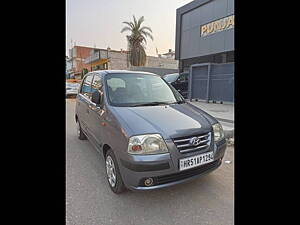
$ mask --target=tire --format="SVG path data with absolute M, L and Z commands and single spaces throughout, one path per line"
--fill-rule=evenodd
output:
M 76 125 L 77 131 L 77 135 L 78 139 L 82 140 L 86 140 L 87 138 L 85 134 L 83 132 L 78 119 L 77 118 Z
M 115 194 L 119 194 L 125 191 L 126 189 L 121 176 L 117 162 L 116 158 L 112 150 L 110 149 L 109 149 L 106 154 L 105 158 L 106 174 L 107 180 L 109 185 L 111 189 Z M 111 180 L 112 176 L 112 175 L 109 174 L 112 173 L 115 175 L 115 181 Z M 113 164 L 110 163 L 112 162 Z

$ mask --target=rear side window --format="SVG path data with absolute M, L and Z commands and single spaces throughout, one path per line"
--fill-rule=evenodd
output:
M 93 76 L 92 74 L 90 75 L 88 75 L 85 79 L 82 86 L 81 91 L 80 93 L 89 98 L 91 97 L 91 84 Z

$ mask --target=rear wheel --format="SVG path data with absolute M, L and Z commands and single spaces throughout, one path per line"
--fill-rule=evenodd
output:
M 112 150 L 110 149 L 109 149 L 106 154 L 105 161 L 106 165 L 106 169 L 107 179 L 110 187 L 113 192 L 117 194 L 124 192 L 126 189 L 122 179 L 120 173 L 116 158 Z
M 77 118 L 76 125 L 77 135 L 80 140 L 86 140 L 87 138 L 85 134 L 83 132 L 78 119 Z

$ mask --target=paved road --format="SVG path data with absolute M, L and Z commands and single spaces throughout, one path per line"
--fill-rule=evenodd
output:
M 104 163 L 101 157 L 88 141 L 81 141 L 76 137 L 76 133 L 74 117 L 74 100 L 66 100 L 66 129 L 67 133 L 66 138 L 67 143 L 66 150 L 66 217 L 67 225 L 150 225 L 173 224 L 171 225 L 193 224 L 230 225 L 234 223 L 233 214 L 234 200 L 233 191 L 233 171 L 234 163 L 228 164 L 223 163 L 220 168 L 207 175 L 187 183 L 163 189 L 144 192 L 128 191 L 120 195 L 115 195 L 110 189 L 105 178 L 105 170 Z M 224 159 L 232 161 L 234 156 L 232 147 L 228 148 Z
M 222 104 L 206 103 L 205 101 L 201 100 L 199 101 L 194 101 L 190 102 L 190 103 L 199 108 L 203 110 L 213 116 L 221 123 L 223 128 L 225 132 L 225 137 L 232 138 L 234 137 L 234 104 L 228 103 Z

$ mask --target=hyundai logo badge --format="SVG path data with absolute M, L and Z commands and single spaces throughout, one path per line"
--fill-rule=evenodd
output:
M 200 144 L 201 140 L 199 137 L 194 137 L 190 140 L 190 144 L 194 146 L 196 146 Z

